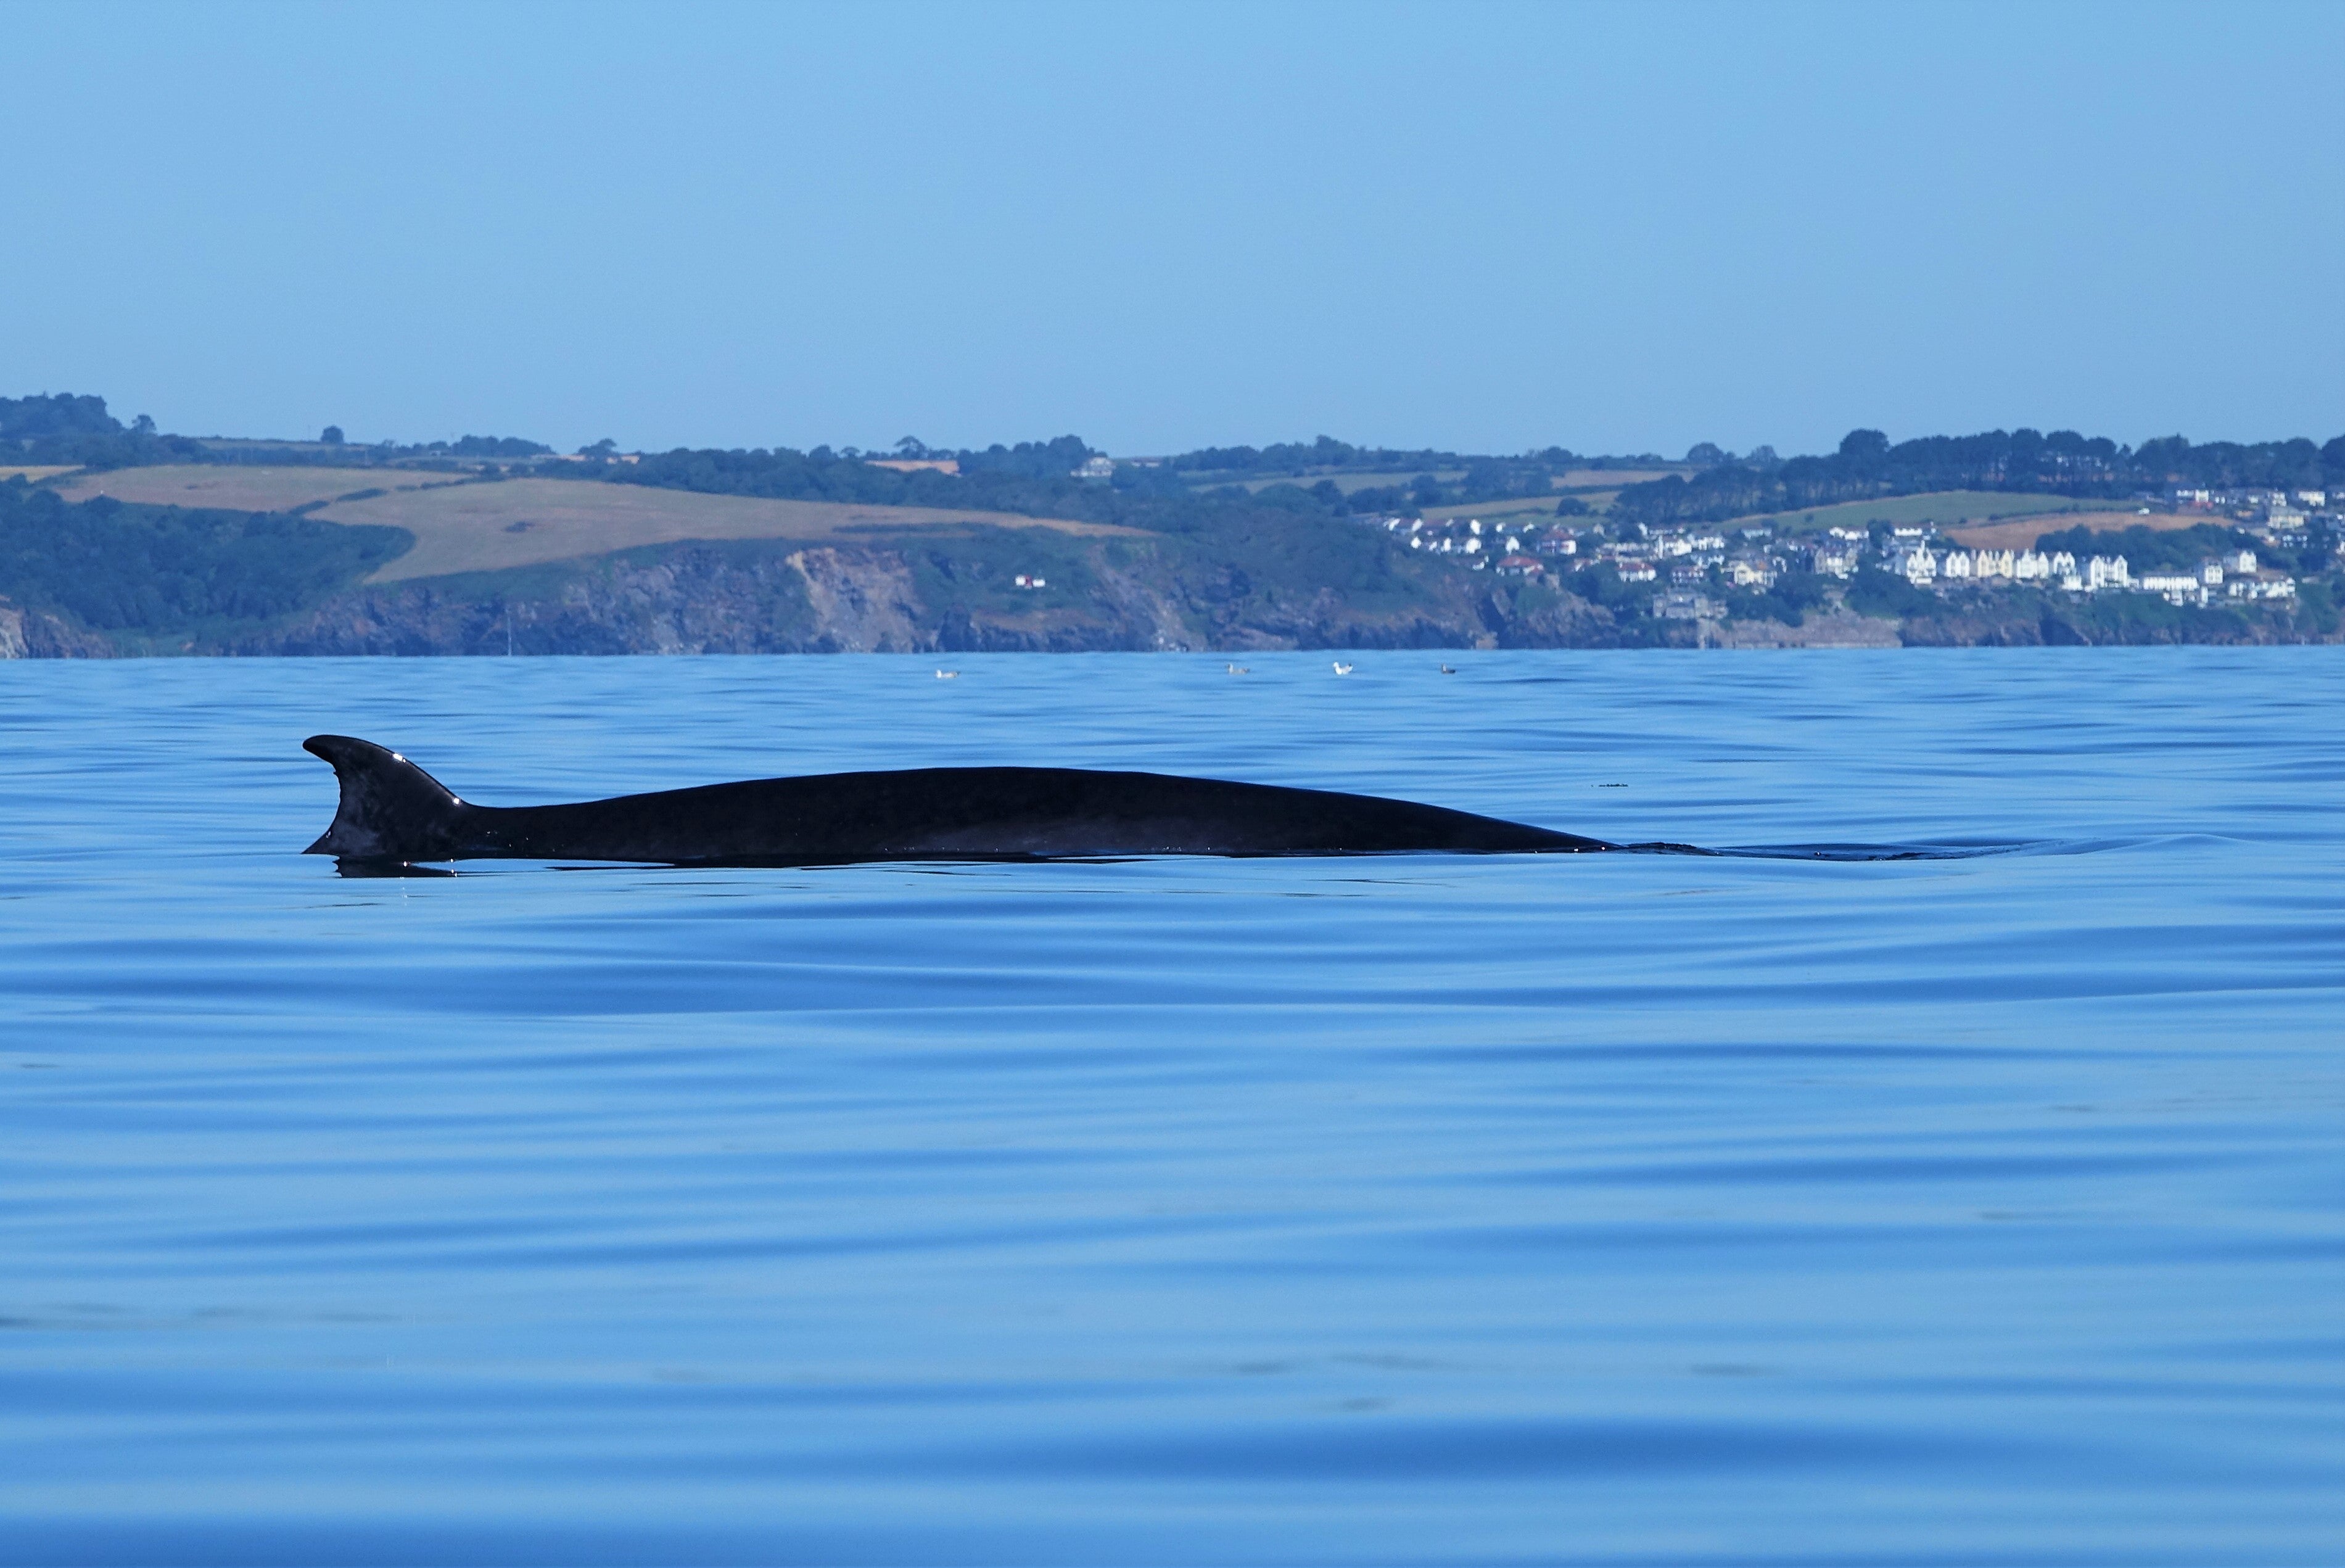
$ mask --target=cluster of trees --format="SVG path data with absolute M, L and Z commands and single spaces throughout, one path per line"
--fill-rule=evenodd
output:
M 498 459 L 523 459 L 552 454 L 553 449 L 546 444 L 516 437 L 500 437 L 466 434 L 452 443 L 434 443 L 424 446 L 398 449 L 407 453 Z
M 33 465 L 56 464 L 111 468 L 173 462 L 203 461 L 201 445 L 184 437 L 158 434 L 154 420 L 141 413 L 127 428 L 108 412 L 105 399 L 92 395 L 59 394 L 0 399 L 0 455 L 12 463 Z
M 1431 449 L 1408 450 L 1358 446 L 1322 434 L 1310 443 L 1278 443 L 1265 447 L 1238 446 L 1204 448 L 1166 458 L 1164 464 L 1177 472 L 1259 475 L 1275 473 L 1304 478 L 1315 473 L 1345 472 L 1388 473 L 1464 469 L 1488 463 L 1537 466 L 1553 473 L 1574 468 L 1648 468 L 1666 465 L 1667 460 L 1656 453 L 1602 456 L 1583 455 L 1558 445 L 1508 457 L 1467 454 Z M 1730 455 L 1705 443 L 1688 457 L 1687 462 L 1728 461 Z M 1771 449 L 1758 449 L 1771 460 Z
M 1730 590 L 1726 596 L 1727 614 L 1738 619 L 1771 619 L 1794 627 L 1802 625 L 1806 611 L 1822 606 L 1827 601 L 1827 578 L 1814 573 L 1783 572 L 1768 588 L 1757 591 L 1743 589 Z
M 2345 484 L 2345 435 L 2319 447 L 2307 439 L 2251 444 L 2214 443 L 2195 446 L 2179 435 L 2149 442 L 2136 449 L 2067 430 L 2044 433 L 2025 428 L 1959 437 L 1927 437 L 1893 444 L 1879 430 L 1853 430 L 1832 455 L 1798 457 L 1775 464 L 1723 461 L 1687 478 L 1675 475 L 1623 488 L 1614 504 L 1616 515 L 1647 524 L 1707 522 L 1896 495 L 1963 489 L 1985 489 L 2117 497 L 2169 486 L 2335 488 Z
M 1241 446 L 1203 448 L 1166 459 L 1166 465 L 1179 472 L 1253 474 L 1279 473 L 1299 478 L 1316 471 L 1391 472 L 1460 468 L 1477 459 L 1430 449 L 1406 450 L 1364 448 L 1322 434 L 1311 443 L 1279 443 L 1262 448 Z M 1579 461 L 1562 447 L 1552 447 L 1530 456 L 1560 468 Z
M 1712 443 L 1702 442 L 1690 449 L 1684 461 L 1690 466 L 1704 468 L 1739 462 L 1763 471 L 1780 465 L 1782 460 L 1771 446 L 1762 444 L 1753 448 L 1750 453 L 1739 459 L 1731 453 Z
M 332 452 L 265 442 L 221 444 L 159 432 L 153 418 L 141 413 L 127 426 L 109 412 L 106 398 L 86 394 L 58 393 L 0 399 L 0 456 L 15 465 L 62 464 L 106 470 L 162 463 L 206 463 L 229 464 L 369 463 L 402 459 L 460 459 L 528 460 L 552 454 L 550 445 L 520 438 L 467 434 L 455 441 L 401 445 L 387 442 L 361 447 L 346 447 L 340 426 L 326 426 L 320 442 Z
M 1849 582 L 1845 601 L 1849 607 L 1862 614 L 1889 618 L 1898 618 L 1935 614 L 1944 607 L 1934 595 L 1916 585 L 1902 575 L 1869 565 L 1859 566 Z
M 265 619 L 311 606 L 407 550 L 413 541 L 404 529 L 333 524 L 303 517 L 129 504 L 101 496 L 73 504 L 18 476 L 0 484 L 0 595 L 26 608 L 63 613 L 90 628 L 166 633 L 220 619 Z
M 0 440 L 24 440 L 72 435 L 120 433 L 124 426 L 108 413 L 105 399 L 94 396 L 63 393 L 11 399 L 0 398 Z M 151 430 L 152 421 L 144 421 Z
M 1654 453 L 1627 456 L 1585 456 L 1558 445 L 1513 456 L 1461 454 L 1453 452 L 1359 447 L 1322 434 L 1313 442 L 1201 449 L 1165 459 L 1164 470 L 1207 484 L 1242 475 L 1280 474 L 1297 480 L 1345 473 L 1411 473 L 1406 482 L 1345 490 L 1326 476 L 1307 487 L 1335 511 L 1365 515 L 1449 505 L 1474 504 L 1552 494 L 1556 477 L 1569 470 L 1665 466 L 1668 461 Z M 1725 462 L 1728 455 L 1705 443 L 1688 461 L 1700 462 L 1706 452 Z M 1771 462 L 1771 450 L 1759 449 Z M 1585 511 L 1576 505 L 1566 515 Z
M 484 459 L 523 462 L 553 454 L 552 446 L 521 438 L 466 434 L 455 441 L 402 444 L 388 441 L 356 446 L 345 443 L 340 426 L 326 426 L 317 445 L 244 441 L 229 446 L 198 443 L 202 455 L 191 460 L 230 464 L 369 466 L 395 462 L 421 463 L 425 466 L 462 459 Z
M 2040 535 L 2035 547 L 2046 554 L 2066 550 L 2081 562 L 2094 555 L 2123 555 L 2133 574 L 2195 570 L 2206 558 L 2245 547 L 2256 551 L 2261 559 L 2275 555 L 2270 547 L 2232 529 L 2214 524 L 2198 524 L 2184 530 L 2154 530 L 2138 524 L 2117 532 L 2096 533 L 2082 526 Z
M 1041 514 L 1091 516 L 1100 487 L 1077 481 L 1071 472 L 1094 453 L 1078 436 L 959 453 L 920 451 L 920 456 L 956 459 L 959 474 L 932 470 L 902 471 L 876 466 L 854 449 L 677 449 L 622 464 L 596 448 L 580 454 L 605 461 L 555 465 L 580 477 L 705 493 L 889 504 L 983 508 Z
M 1417 473 L 1407 484 L 1360 488 L 1343 497 L 1331 481 L 1322 481 L 1312 488 L 1345 511 L 1364 515 L 1553 495 L 1553 466 L 1538 459 L 1517 460 L 1477 458 L 1469 460 L 1462 475 L 1446 482 L 1432 472 Z

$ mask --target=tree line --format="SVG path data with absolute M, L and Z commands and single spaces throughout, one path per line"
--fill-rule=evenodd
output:
M 1932 436 L 1893 444 L 1879 430 L 1853 430 L 1832 454 L 1797 457 L 1772 466 L 1726 461 L 1687 477 L 1674 475 L 1624 487 L 1612 504 L 1616 516 L 1649 525 L 1708 522 L 1906 494 L 1967 489 L 2038 492 L 2080 497 L 2127 497 L 2147 488 L 2345 488 L 2345 435 L 2320 446 L 2303 438 L 2249 444 L 2219 442 L 2195 445 L 2179 435 L 2147 442 L 2137 448 L 2066 430 L 2045 433 L 2025 428 L 1959 437 Z
M 169 632 L 216 620 L 261 620 L 303 608 L 357 580 L 411 546 L 411 535 L 398 527 L 336 524 L 293 515 L 138 505 L 99 496 L 76 504 L 16 476 L 0 484 L 0 595 L 21 607 L 65 614 L 86 627 L 109 631 Z
M 247 442 L 227 444 L 159 432 L 153 418 L 141 413 L 127 426 L 110 413 L 105 398 L 87 394 L 57 393 L 0 399 L 0 458 L 16 465 L 66 465 L 104 470 L 168 463 L 366 465 L 391 461 L 436 458 L 523 461 L 550 456 L 554 450 L 547 444 L 521 438 L 466 434 L 455 441 L 406 444 L 387 442 L 363 446 L 347 445 L 339 426 L 327 426 L 319 443 Z

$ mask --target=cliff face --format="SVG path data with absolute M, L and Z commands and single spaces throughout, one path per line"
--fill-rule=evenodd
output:
M 1836 609 L 1812 611 L 1798 629 L 1765 621 L 1710 623 L 1625 616 L 1554 587 L 1411 562 L 1353 592 L 1310 584 L 1311 573 L 1286 570 L 1270 583 L 1204 548 L 1177 542 L 898 538 L 817 547 L 778 542 L 685 543 L 530 569 L 356 588 L 291 617 L 190 633 L 105 635 L 0 600 L 0 658 L 110 657 L 122 654 L 332 655 L 473 655 L 1175 650 L 1683 647 L 1776 647 L 2337 640 L 2296 621 L 2225 610 L 2176 611 L 2159 603 L 2075 606 L 2042 597 L 1964 603 L 1899 624 Z
M 0 659 L 55 657 L 114 657 L 119 651 L 111 639 L 71 626 L 54 615 L 21 609 L 5 598 L 0 598 Z
M 578 563 L 553 571 L 416 582 L 354 590 L 287 623 L 213 640 L 189 651 L 255 655 L 435 655 L 1031 651 L 1608 646 L 1653 640 L 1649 628 L 1631 635 L 1606 611 L 1568 596 L 1443 576 L 1393 602 L 1364 607 L 1335 591 L 1259 591 L 1156 553 L 1092 549 L 1061 569 L 1080 573 L 1080 591 L 1035 594 L 938 559 L 890 545 L 805 548 L 685 545 Z

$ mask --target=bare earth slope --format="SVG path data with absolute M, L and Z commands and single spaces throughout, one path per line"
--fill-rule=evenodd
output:
M 2046 516 L 1949 530 L 1949 537 L 1971 548 L 2016 549 L 2032 546 L 2043 534 L 2080 527 L 2097 533 L 2119 532 L 2137 525 L 2157 531 L 2186 529 L 2202 523 L 2224 521 L 2209 514 L 2166 514 L 2110 510 Z
M 2026 492 L 1949 491 L 1877 498 L 1732 519 L 1716 526 L 1731 530 L 1766 524 L 1785 535 L 1818 532 L 1835 526 L 1862 530 L 1875 519 L 1894 524 L 1935 524 L 1942 528 L 2023 518 L 2040 519 L 2057 514 L 2089 512 L 2108 506 L 2109 503 Z M 2071 525 L 2066 519 L 2040 523 L 2045 530 Z

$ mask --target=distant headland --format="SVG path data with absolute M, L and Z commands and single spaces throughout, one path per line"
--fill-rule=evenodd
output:
M 908 438 L 891 448 L 623 451 L 611 440 L 567 454 L 518 437 L 358 444 L 330 425 L 316 441 L 184 436 L 115 417 L 96 395 L 0 397 L 0 657 L 1194 650 L 1397 647 L 1647 647 L 2339 642 L 2345 586 L 2345 437 L 2194 444 L 2178 435 L 2138 443 L 2025 429 L 1899 442 L 1859 429 L 1830 453 L 1583 454 L 1558 446 L 1511 455 L 1359 447 L 1335 439 L 1135 457 L 1101 453 L 1076 437 L 947 452 Z

